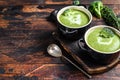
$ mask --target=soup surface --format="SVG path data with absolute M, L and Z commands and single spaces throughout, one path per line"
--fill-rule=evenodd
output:
M 85 25 L 89 22 L 89 18 L 87 14 L 82 11 L 81 11 L 77 9 L 68 9 L 64 11 L 59 17 L 60 22 L 66 26 L 66 27 L 73 28 L 78 28 Z
M 115 33 L 113 33 L 115 32 L 111 30 L 113 29 L 107 28 L 110 29 L 105 31 L 107 32 L 103 31 L 103 33 L 102 31 L 103 29 L 103 28 L 97 28 L 93 30 L 88 34 L 87 41 L 90 46 L 96 50 L 102 52 L 113 52 L 119 49 L 120 49 L 120 36 L 119 36 Z M 100 33 L 102 32 L 102 34 Z

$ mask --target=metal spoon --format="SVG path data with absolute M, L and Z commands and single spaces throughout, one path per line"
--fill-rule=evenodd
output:
M 60 48 L 55 44 L 50 44 L 47 49 L 48 53 L 52 56 L 57 57 L 62 57 L 68 61 L 78 69 L 83 73 L 89 78 L 92 78 L 92 76 L 87 73 L 75 64 L 69 59 L 66 57 L 62 55 L 62 52 Z

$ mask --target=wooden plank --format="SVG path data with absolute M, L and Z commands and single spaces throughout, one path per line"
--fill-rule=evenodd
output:
M 81 80 L 79 79 L 87 80 L 86 76 L 85 78 L 84 76 L 81 72 L 77 70 L 73 67 L 71 65 L 59 64 L 55 65 L 57 64 L 42 64 L 44 65 L 40 64 L 5 64 L 7 65 L 0 66 L 1 71 L 3 70 L 4 73 L 7 73 L 5 74 L 1 73 L 3 74 L 0 74 L 0 79 L 4 79 L 8 77 L 16 79 L 15 78 L 19 79 L 22 78 L 22 79 L 29 78 L 33 78 L 33 77 L 35 78 L 36 76 L 37 80 L 38 80 L 41 79 L 39 80 L 44 79 L 48 79 L 52 80 L 55 79 L 59 80 L 60 79 L 65 80 L 63 79 L 67 80 L 65 79 L 70 80 Z M 118 66 L 113 69 L 109 71 L 104 73 L 105 74 L 100 74 L 93 77 L 94 78 L 90 80 L 112 80 L 110 79 L 115 80 L 119 80 L 120 66 L 119 64 Z
M 49 56 L 47 52 L 40 51 L 34 52 L 29 50 L 28 52 L 26 49 L 26 53 L 24 50 L 24 52 L 19 50 L 19 52 L 15 49 L 10 49 L 15 51 L 10 51 L 9 53 L 4 51 L 8 51 L 6 50 L 2 50 L 5 52 L 3 52 L 1 51 L 0 57 L 1 55 L 0 59 L 1 57 L 0 62 L 0 64 L 6 64 L 13 63 L 11 64 L 20 63 L 24 63 L 29 64 L 27 63 L 31 64 L 35 64 L 33 63 L 38 64 L 43 64 L 52 63 L 50 64 L 55 63 L 57 64 L 62 63 L 69 63 L 65 61 L 60 58 L 55 58 L 50 56 L 50 54 Z M 33 50 L 35 50 L 34 48 Z
M 0 5 L 2 6 L 6 6 L 11 5 L 9 6 L 18 5 L 24 5 L 28 4 L 32 5 L 35 4 L 44 5 L 57 4 L 59 5 L 64 4 L 72 4 L 72 0 L 18 0 L 20 1 L 12 0 L 7 1 L 9 0 L 0 0 Z
M 120 4 L 120 0 L 99 0 L 103 2 L 103 4 L 116 4 L 114 5 L 119 4 Z M 80 0 L 80 3 L 83 4 L 88 4 L 88 5 L 92 2 L 97 0 Z
M 88 5 L 92 2 L 97 0 L 80 0 L 80 3 L 83 4 L 88 4 Z M 100 0 L 100 1 L 101 1 L 102 0 Z
M 7 5 L 5 6 L 10 5 L 19 5 L 32 4 L 44 4 L 44 1 L 46 0 L 17 0 L 19 1 L 13 0 L 8 0 L 10 1 L 6 0 L 0 0 L 0 5 L 4 6 Z
M 35 5 L 33 4 L 46 5 L 55 5 L 68 4 L 72 4 L 73 2 L 72 1 L 74 0 L 18 0 L 20 1 L 12 0 L 7 1 L 9 0 L 0 0 L 0 5 L 2 6 L 6 6 L 11 5 L 9 6 L 18 5 L 23 5 L 30 4 Z M 120 1 L 118 0 L 113 1 L 105 0 L 100 0 L 105 4 L 120 4 Z M 83 4 L 89 4 L 94 1 L 96 0 L 80 0 L 80 3 Z
M 47 5 L 54 4 L 58 4 L 56 5 L 60 4 L 58 5 L 63 4 L 72 4 L 72 0 L 46 0 L 45 3 Z
M 0 64 L 9 63 L 17 63 L 14 59 L 6 55 L 2 54 L 2 52 L 0 52 L 1 53 L 0 56 Z
M 105 4 L 120 4 L 120 0 L 103 0 L 101 1 Z

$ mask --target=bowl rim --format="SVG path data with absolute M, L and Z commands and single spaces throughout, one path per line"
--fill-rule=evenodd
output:
M 73 6 L 67 6 L 60 9 L 57 14 L 57 19 L 59 23 L 63 26 L 67 28 L 73 29 L 77 29 L 85 27 L 89 25 L 92 21 L 92 15 L 90 11 L 83 6 L 77 6 L 71 5 Z M 86 24 L 82 26 L 78 27 L 72 28 L 64 24 L 60 21 L 59 16 L 66 10 L 71 8 L 73 8 L 78 9 L 84 12 L 89 18 L 89 22 Z

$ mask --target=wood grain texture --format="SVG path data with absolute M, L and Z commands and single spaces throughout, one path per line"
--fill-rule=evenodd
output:
M 0 5 L 2 6 L 6 6 L 11 5 L 9 6 L 20 5 L 27 5 L 25 4 L 30 5 L 28 4 L 33 5 L 35 4 L 40 5 L 48 5 L 53 4 L 51 5 L 56 4 L 60 5 L 63 4 L 72 4 L 72 0 L 18 0 L 20 1 L 12 0 L 7 1 L 9 0 L 0 0 Z
M 110 0 L 112 1 L 106 0 L 102 0 L 103 3 L 108 4 L 120 4 L 120 0 Z
M 0 5 L 4 6 L 2 5 L 6 6 L 5 5 L 7 6 L 8 5 L 17 5 L 30 4 L 44 4 L 45 0 L 18 0 L 20 1 L 12 0 L 0 0 Z
M 46 50 L 47 46 L 52 43 L 56 43 L 55 42 L 52 36 L 52 32 L 57 30 L 56 29 L 56 25 L 53 23 L 47 20 L 47 18 L 53 10 L 60 8 L 64 6 L 72 4 L 72 0 L 18 0 L 20 1 L 12 0 L 0 0 L 0 80 L 88 80 L 83 74 L 65 60 L 61 58 L 55 58 L 49 55 L 48 54 Z M 119 74 L 120 72 L 120 61 L 119 64 L 111 70 L 102 74 L 99 74 L 93 75 L 93 78 L 89 80 L 119 80 L 120 76 Z M 112 8 L 119 17 L 120 15 L 120 11 L 119 0 L 116 2 L 112 0 L 111 1 L 105 0 L 101 0 L 105 3 L 104 4 Z M 103 20 L 93 17 L 93 22 L 92 20 L 91 26 L 97 25 L 100 24 L 105 24 Z M 95 1 L 93 0 L 81 0 L 81 3 L 86 5 L 89 6 L 90 2 Z

